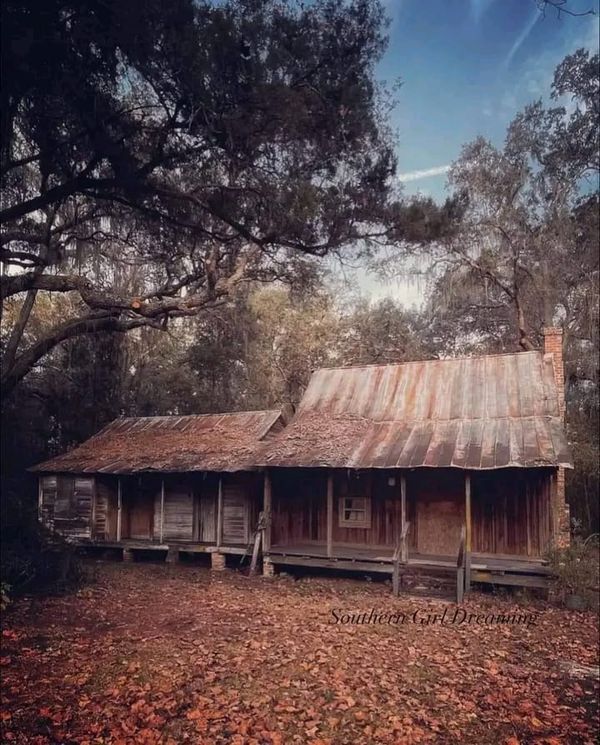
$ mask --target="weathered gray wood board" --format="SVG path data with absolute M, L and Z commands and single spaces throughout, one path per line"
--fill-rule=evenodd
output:
M 194 497 L 190 488 L 180 485 L 172 487 L 166 486 L 165 491 L 163 523 L 163 540 L 193 540 L 194 534 Z
M 241 483 L 225 483 L 223 485 L 223 532 L 222 534 L 224 543 L 247 543 L 249 539 L 249 511 L 248 496 L 245 489 Z
M 94 479 L 87 477 L 58 476 L 43 477 L 40 481 L 40 511 L 42 520 L 46 526 L 59 532 L 66 537 L 75 538 L 91 538 L 92 501 L 94 496 Z

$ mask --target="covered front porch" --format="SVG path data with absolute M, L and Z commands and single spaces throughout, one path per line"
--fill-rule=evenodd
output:
M 65 534 L 64 524 L 70 526 L 69 539 L 81 546 L 103 549 L 121 549 L 126 561 L 143 552 L 166 553 L 168 560 L 177 560 L 180 553 L 210 554 L 214 564 L 219 564 L 219 556 L 244 554 L 255 531 L 262 500 L 262 476 L 259 472 L 241 472 L 140 473 L 136 474 L 100 474 L 81 476 L 58 474 L 40 478 L 40 514 L 47 527 Z
M 196 547 L 199 551 L 206 547 L 218 548 L 222 546 L 245 548 L 254 529 L 260 507 L 262 488 L 260 474 L 249 472 L 224 473 L 214 472 L 195 472 L 182 474 L 139 474 L 131 476 L 96 477 L 96 505 L 93 536 L 94 540 L 170 546 L 176 544 Z
M 550 572 L 544 559 L 551 537 L 553 469 L 502 469 L 486 472 L 426 468 L 398 470 L 286 469 L 269 470 L 265 482 L 265 510 L 270 511 L 271 523 L 264 549 L 267 561 L 275 566 L 296 566 L 386 573 L 433 572 L 453 574 L 463 565 L 467 590 L 471 582 L 533 586 L 546 586 Z

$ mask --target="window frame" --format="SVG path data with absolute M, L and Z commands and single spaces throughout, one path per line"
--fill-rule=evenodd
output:
M 354 495 L 350 494 L 348 495 L 340 496 L 338 502 L 338 526 L 344 528 L 367 529 L 371 529 L 371 497 L 364 495 Z M 345 517 L 345 512 L 364 512 L 364 517 L 359 520 L 352 520 Z M 346 506 L 348 500 L 364 500 L 364 507 Z

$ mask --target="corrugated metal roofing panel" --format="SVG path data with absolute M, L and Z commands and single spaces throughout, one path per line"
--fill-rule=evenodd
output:
M 557 450 L 552 438 L 557 432 L 556 423 L 550 417 L 531 417 L 520 419 L 453 421 L 435 422 L 431 420 L 408 423 L 367 423 L 363 420 L 333 417 L 327 421 L 327 427 L 340 434 L 333 436 L 323 426 L 323 419 L 304 415 L 295 420 L 269 444 L 260 461 L 264 466 L 327 466 L 337 468 L 385 468 L 456 467 L 465 469 L 482 470 L 509 467 L 571 466 L 570 456 L 566 450 Z M 562 432 L 560 438 L 561 447 L 567 447 Z M 524 449 L 520 444 L 524 439 L 527 445 Z
M 323 466 L 357 468 L 430 467 L 450 466 L 471 469 L 490 469 L 513 466 L 573 466 L 559 412 L 558 399 L 551 356 L 534 351 L 520 353 L 455 359 L 414 362 L 393 365 L 324 369 L 314 373 L 294 419 L 266 448 L 261 464 L 275 466 Z
M 262 439 L 283 416 L 279 410 L 206 415 L 124 418 L 115 420 L 94 436 L 74 449 L 38 465 L 30 470 L 41 472 L 59 472 L 127 474 L 143 472 L 233 471 L 253 469 L 256 465 L 257 451 L 262 445 Z

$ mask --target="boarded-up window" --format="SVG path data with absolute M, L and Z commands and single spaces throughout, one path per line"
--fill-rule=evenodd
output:
M 75 511 L 78 517 L 87 520 L 91 519 L 92 508 L 93 492 L 94 488 L 93 479 L 89 478 L 74 478 L 73 501 Z
M 94 513 L 94 523 L 93 528 L 94 538 L 99 539 L 107 539 L 109 536 L 109 529 L 108 514 L 109 508 L 107 496 L 105 492 L 99 492 L 96 496 L 96 501 Z
M 54 514 L 56 520 L 65 519 L 70 519 L 73 515 L 74 511 L 73 498 L 73 490 L 74 484 L 72 478 L 62 476 L 57 478 L 57 487 Z

